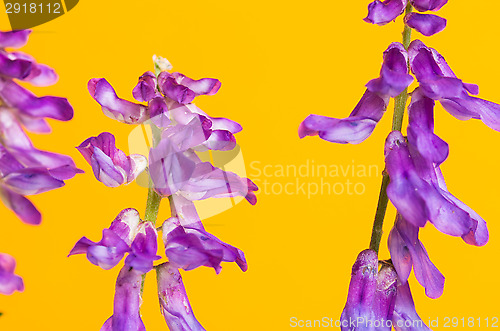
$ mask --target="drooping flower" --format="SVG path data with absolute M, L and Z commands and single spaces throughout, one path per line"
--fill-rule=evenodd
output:
M 353 266 L 346 305 L 341 315 L 340 321 L 342 331 L 353 330 L 390 330 L 392 317 L 396 296 L 396 288 L 397 276 L 394 268 L 384 265 L 379 272 L 377 252 L 370 250 L 364 250 L 358 256 Z
M 118 216 L 114 219 L 109 228 L 104 229 L 101 241 L 96 243 L 84 237 L 79 240 L 70 252 L 68 256 L 79 254 L 86 254 L 89 261 L 93 264 L 99 266 L 104 269 L 111 269 L 119 263 L 126 253 L 130 253 L 125 261 L 125 265 L 141 272 L 146 273 L 153 268 L 153 261 L 162 257 L 156 255 L 157 249 L 157 235 L 156 230 L 151 222 L 144 222 L 140 219 L 139 214 L 135 209 L 129 208 L 120 212 Z
M 396 97 L 410 85 L 413 79 L 408 73 L 408 69 L 407 65 L 408 55 L 402 44 L 398 43 L 392 43 L 384 53 L 384 59 L 380 73 L 380 77 L 372 80 L 366 84 L 367 89 L 363 96 L 353 111 L 348 118 L 342 119 L 331 118 L 318 115 L 309 115 L 301 124 L 299 128 L 299 137 L 302 138 L 306 136 L 319 135 L 319 137 L 328 141 L 339 143 L 348 143 L 355 144 L 360 143 L 370 136 L 379 120 L 381 119 L 387 107 L 390 97 Z
M 9 295 L 16 291 L 23 292 L 24 290 L 24 284 L 22 278 L 14 274 L 16 263 L 13 257 L 9 255 L 4 253 L 0 253 L 0 293 L 5 295 Z M 0 41 L 1 44 L 1 38 Z
M 387 188 L 388 197 L 405 220 L 418 227 L 423 227 L 428 220 L 440 231 L 449 235 L 462 237 L 468 244 L 483 245 L 487 242 L 488 236 L 486 226 L 483 220 L 470 213 L 470 209 L 463 208 L 463 204 L 450 194 L 445 188 L 439 168 L 418 159 L 418 154 L 411 155 L 406 141 L 400 132 L 394 130 L 387 138 L 385 147 L 386 163 L 386 169 L 391 181 Z
M 418 81 L 421 91 L 426 97 L 440 102 L 443 107 L 452 115 L 460 120 L 479 119 L 489 127 L 500 132 L 500 105 L 486 100 L 471 96 L 479 93 L 479 89 L 477 85 L 465 83 L 458 79 L 445 60 L 443 56 L 434 49 L 428 47 L 419 40 L 415 40 L 410 44 L 409 51 L 410 64 L 411 69 Z
M 203 331 L 205 330 L 195 317 L 189 302 L 179 270 L 171 263 L 166 262 L 157 267 L 157 279 L 158 293 L 161 311 L 170 330 L 173 331 Z
M 113 315 L 106 321 L 100 331 L 146 331 L 146 329 L 140 315 L 140 307 L 142 303 L 141 292 L 142 276 L 141 272 L 125 265 L 120 271 L 116 283 L 113 310 Z
M 397 274 L 392 265 L 384 262 L 379 271 L 378 267 L 379 263 L 377 253 L 372 250 L 364 250 L 358 256 L 352 270 L 347 302 L 340 319 L 341 331 L 378 331 L 385 330 L 390 331 L 392 326 L 398 331 L 420 331 L 429 330 L 419 317 L 415 310 L 408 283 L 402 285 L 398 284 Z
M 427 296 L 434 299 L 439 297 L 443 292 L 445 278 L 434 265 L 431 261 L 426 250 L 418 238 L 419 228 L 408 222 L 398 214 L 395 224 L 389 235 L 388 244 L 392 262 L 398 274 L 398 278 L 402 284 L 406 284 L 413 266 L 415 275 L 420 284 L 425 288 Z
M 376 0 L 369 4 L 368 9 L 368 14 L 364 21 L 370 23 L 380 25 L 384 25 L 394 20 L 403 13 L 406 7 L 408 0 L 386 0 L 384 1 Z
M 105 185 L 111 187 L 115 187 L 132 182 L 147 167 L 147 160 L 144 156 L 137 154 L 133 154 L 129 156 L 115 146 L 115 137 L 110 133 L 104 132 L 95 137 L 90 137 L 80 144 L 77 148 L 78 150 L 92 167 L 95 177 Z
M 0 32 L 0 197 L 7 207 L 16 213 L 21 220 L 29 224 L 39 224 L 41 220 L 41 214 L 36 208 L 25 196 L 41 193 L 64 186 L 64 180 L 72 178 L 77 173 L 81 172 L 70 157 L 36 149 L 22 128 L 39 133 L 50 132 L 50 128 L 45 119 L 50 118 L 65 121 L 70 120 L 73 116 L 73 110 L 67 99 L 53 96 L 38 97 L 16 83 L 14 79 L 40 86 L 46 86 L 54 84 L 59 79 L 54 70 L 43 64 L 38 64 L 30 55 L 19 52 L 9 52 L 4 48 L 9 47 L 17 48 L 26 45 L 30 30 Z

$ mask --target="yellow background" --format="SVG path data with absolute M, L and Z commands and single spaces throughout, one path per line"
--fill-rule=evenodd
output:
M 71 155 L 86 174 L 78 175 L 63 188 L 31 198 L 44 215 L 41 227 L 26 226 L 1 205 L 0 251 L 14 255 L 18 262 L 17 272 L 25 279 L 26 292 L 0 297 L 0 331 L 37 330 L 98 330 L 111 314 L 115 281 L 119 266 L 107 272 L 89 263 L 83 255 L 66 258 L 67 253 L 82 235 L 98 241 L 102 231 L 123 208 L 134 207 L 144 213 L 146 190 L 134 184 L 112 190 L 95 180 L 89 167 L 73 147 L 105 130 L 118 136 L 118 147 L 126 150 L 130 127 L 107 118 L 86 91 L 86 82 L 93 77 L 106 77 L 121 97 L 129 98 L 139 75 L 152 68 L 151 55 L 158 54 L 169 58 L 175 69 L 193 78 L 216 77 L 224 84 L 216 96 L 200 97 L 196 104 L 213 116 L 231 117 L 245 127 L 236 137 L 243 150 L 248 174 L 263 182 L 248 166 L 254 160 L 262 165 L 300 165 L 311 159 L 317 164 L 358 165 L 383 165 L 383 142 L 390 129 L 392 106 L 367 142 L 354 146 L 337 145 L 311 137 L 299 141 L 296 127 L 309 113 L 346 117 L 358 101 L 367 81 L 378 76 L 383 51 L 391 41 L 399 41 L 402 21 L 379 27 L 362 22 L 369 1 L 156 1 L 106 1 L 86 0 L 58 19 L 35 28 L 28 45 L 22 49 L 55 68 L 61 78 L 56 86 L 32 89 L 39 95 L 51 94 L 67 97 L 75 108 L 74 120 L 67 123 L 52 121 L 52 135 L 31 135 L 37 147 Z M 288 330 L 291 316 L 300 319 L 338 318 L 344 305 L 352 266 L 358 252 L 368 245 L 381 177 L 354 178 L 364 184 L 367 191 L 362 195 L 287 195 L 259 194 L 256 207 L 243 203 L 206 221 L 208 231 L 245 251 L 250 270 L 243 274 L 235 264 L 224 264 L 220 275 L 205 267 L 182 273 L 195 315 L 207 330 Z M 421 231 L 421 238 L 435 264 L 446 277 L 445 293 L 437 300 L 428 299 L 412 275 L 412 291 L 422 319 L 451 317 L 498 318 L 500 229 L 499 189 L 500 135 L 476 120 L 461 123 L 438 106 L 436 110 L 436 132 L 450 144 L 451 155 L 442 167 L 450 191 L 478 212 L 489 223 L 490 243 L 482 248 L 467 246 L 461 239 L 443 235 L 430 226 Z M 453 0 L 438 13 L 448 19 L 447 30 L 431 38 L 417 36 L 441 52 L 461 79 L 481 86 L 480 97 L 500 103 L 497 37 L 500 2 Z M 158 309 L 153 272 L 147 278 L 142 315 L 148 330 L 168 330 Z M 389 231 L 395 212 L 391 206 L 387 214 L 385 232 Z M 269 177 L 269 182 L 285 184 L 295 178 Z M 384 235 L 380 258 L 389 258 Z M 0 14 L 1 29 L 9 29 L 6 15 Z M 162 206 L 160 219 L 168 217 L 168 206 Z M 350 176 L 330 179 L 344 181 Z M 318 178 L 301 178 L 308 182 Z

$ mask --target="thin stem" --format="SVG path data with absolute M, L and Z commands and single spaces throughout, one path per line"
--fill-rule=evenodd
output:
M 378 253 L 383 232 L 383 224 L 388 203 L 387 188 L 390 181 L 388 174 L 384 171 L 382 181 L 376 212 L 371 235 L 370 248 Z M 401 131 L 405 109 L 408 97 L 408 87 L 402 93 L 395 98 L 395 105 L 392 126 L 392 131 Z M 403 32 L 403 45 L 407 50 L 411 41 L 411 28 L 405 24 Z M 408 3 L 405 14 L 412 12 L 413 7 Z M 409 62 L 408 67 L 409 69 Z
M 151 178 L 149 180 L 149 185 L 147 201 L 145 213 L 145 221 L 148 222 L 152 222 L 154 226 L 156 223 L 158 212 L 162 197 L 154 190 L 154 186 L 153 186 Z

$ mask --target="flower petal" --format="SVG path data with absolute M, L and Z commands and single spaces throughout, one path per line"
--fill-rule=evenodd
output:
M 0 293 L 6 295 L 11 295 L 14 291 L 24 292 L 24 284 L 22 278 L 14 274 L 16 263 L 13 257 L 7 254 L 0 253 Z
M 31 30 L 15 30 L 13 31 L 6 31 L 4 32 L 0 31 L 0 48 L 10 47 L 15 48 L 21 48 L 27 43 Z
M 405 23 L 410 27 L 416 30 L 422 34 L 426 36 L 431 36 L 444 30 L 446 26 L 447 20 L 436 15 L 428 14 L 421 14 L 413 12 L 405 16 Z
M 387 0 L 383 1 L 376 0 L 369 4 L 368 9 L 368 16 L 364 20 L 365 22 L 379 25 L 383 25 L 388 23 L 394 20 L 403 13 L 406 7 L 407 0 Z
M 157 277 L 158 293 L 161 310 L 169 329 L 172 331 L 203 331 L 205 330 L 200 323 L 196 320 L 189 302 L 179 271 L 170 263 L 163 263 L 157 267 Z
M 37 225 L 41 223 L 41 214 L 33 204 L 33 203 L 22 195 L 5 188 L 0 185 L 0 198 L 6 206 L 8 208 L 12 210 L 23 222 L 33 225 Z

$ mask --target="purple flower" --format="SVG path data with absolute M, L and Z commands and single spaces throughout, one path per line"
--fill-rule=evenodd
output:
M 392 323 L 396 331 L 430 331 L 431 329 L 425 325 L 422 320 L 416 312 L 415 307 L 410 290 L 409 283 L 407 282 L 403 285 L 398 285 L 397 289 L 397 293 L 395 305 L 393 314 Z
M 436 11 L 440 9 L 446 4 L 448 0 L 410 0 L 411 3 L 414 8 L 421 12 L 428 11 Z
M 140 315 L 140 307 L 142 302 L 141 293 L 142 273 L 125 265 L 120 271 L 116 283 L 113 310 L 113 315 L 106 321 L 100 331 L 113 331 L 117 330 L 124 331 L 146 331 L 146 329 Z
M 181 276 L 177 268 L 170 263 L 163 263 L 157 267 L 157 280 L 159 301 L 161 310 L 169 329 L 172 331 L 203 331 L 205 330 L 196 319 L 193 312 L 188 299 Z
M 412 265 L 416 277 L 419 282 L 426 290 L 426 295 L 431 298 L 436 299 L 443 293 L 445 278 L 434 265 L 431 261 L 424 247 L 418 238 L 419 228 L 408 222 L 398 214 L 395 224 L 389 235 L 388 241 L 388 245 L 392 261 L 397 272 L 398 277 L 402 284 L 406 284 L 412 268 Z
M 184 75 L 177 72 L 169 73 L 166 71 L 162 71 L 158 77 L 158 86 L 161 92 L 167 97 L 181 104 L 188 104 L 192 102 L 196 96 L 203 95 L 213 95 L 217 93 L 221 85 L 220 80 L 209 78 L 205 78 L 198 80 L 194 80 Z
M 218 274 L 221 270 L 221 262 L 236 262 L 243 272 L 247 270 L 247 265 L 244 253 L 240 250 L 221 241 L 210 233 L 206 232 L 203 227 L 196 227 L 182 226 L 180 221 L 176 216 L 168 219 L 163 223 L 162 230 L 166 255 L 172 264 L 187 271 L 202 266 L 212 267 Z
M 388 23 L 394 20 L 403 13 L 406 7 L 408 0 L 388 0 L 382 1 L 376 0 L 369 4 L 368 9 L 368 16 L 364 20 L 365 22 L 374 24 L 383 25 Z
M 142 102 L 147 102 L 153 99 L 157 94 L 156 88 L 157 84 L 157 77 L 152 72 L 148 71 L 139 77 L 139 81 L 135 87 L 132 92 L 133 96 L 137 101 Z
M 12 47 L 13 48 L 18 48 L 22 47 L 27 43 L 29 35 L 31 32 L 31 30 L 15 30 L 13 31 L 9 31 L 1 32 L 0 30 L 0 48 Z
M 380 73 L 380 77 L 367 83 L 367 90 L 348 118 L 342 119 L 331 118 L 318 115 L 310 115 L 302 122 L 299 128 L 299 137 L 302 138 L 308 135 L 317 135 L 321 138 L 331 142 L 356 144 L 360 143 L 370 136 L 376 125 L 382 117 L 386 109 L 390 97 L 394 97 L 398 95 L 410 85 L 413 79 L 408 73 L 407 62 L 407 53 L 403 46 L 399 43 L 392 43 L 384 53 L 384 61 Z
M 382 267 L 378 271 L 378 258 L 376 252 L 372 250 L 364 250 L 358 256 L 352 270 L 347 302 L 340 319 L 341 330 L 377 331 L 384 330 L 390 331 L 392 326 L 398 331 L 420 331 L 429 330 L 419 317 L 415 310 L 408 283 L 398 285 L 396 272 L 390 264 L 383 262 Z
M 117 187 L 123 184 L 127 184 L 135 180 L 140 173 L 145 170 L 147 163 L 146 157 L 136 154 L 128 156 L 122 151 L 116 148 L 115 143 L 115 137 L 111 134 L 107 132 L 103 132 L 99 136 L 88 138 L 77 147 L 78 150 L 92 167 L 95 177 L 105 185 L 111 187 Z
M 153 265 L 153 261 L 161 258 L 156 255 L 157 245 L 157 235 L 154 226 L 149 222 L 144 222 L 140 219 L 138 211 L 130 208 L 122 210 L 111 224 L 110 228 L 104 229 L 101 241 L 97 242 L 93 242 L 85 237 L 81 238 L 75 245 L 68 256 L 86 253 L 88 260 L 93 264 L 99 266 L 104 269 L 111 269 L 119 263 L 126 253 L 130 253 L 125 262 L 127 267 L 146 273 L 152 269 Z
M 444 30 L 446 26 L 447 20 L 436 15 L 428 14 L 421 14 L 413 12 L 405 16 L 405 23 L 410 27 L 416 30 L 422 34 L 426 36 L 431 36 Z
M 464 120 L 473 118 L 480 119 L 488 126 L 496 131 L 500 131 L 500 105 L 492 102 L 471 96 L 470 94 L 478 94 L 479 90 L 477 85 L 464 83 L 458 79 L 445 60 L 436 50 L 428 47 L 418 40 L 414 40 L 410 45 L 409 50 L 410 62 L 411 68 L 417 79 L 422 93 L 428 98 L 439 101 L 442 105 L 450 114 L 459 119 Z
M 423 227 L 428 219 L 439 230 L 447 235 L 460 236 L 467 242 L 474 245 L 483 245 L 488 241 L 488 236 L 485 222 L 446 190 L 440 170 L 424 159 L 414 151 L 411 155 L 407 143 L 399 131 L 393 131 L 387 138 L 385 149 L 386 161 L 386 170 L 390 177 L 390 182 L 387 188 L 388 197 L 405 220 L 418 227 Z
M 391 322 L 396 296 L 396 287 L 397 277 L 396 273 L 392 267 L 385 265 L 378 272 L 378 257 L 374 250 L 364 250 L 358 256 L 352 270 L 350 285 L 346 304 L 340 319 L 341 325 L 341 330 L 345 331 L 350 330 L 391 330 Z
M 180 123 L 163 131 L 161 140 L 158 145 L 150 151 L 149 162 L 149 169 L 156 191 L 163 196 L 168 196 L 174 194 L 179 194 L 191 200 L 200 200 L 212 197 L 227 197 L 242 196 L 252 203 L 257 201 L 254 193 L 257 189 L 256 185 L 252 182 L 233 173 L 224 171 L 213 166 L 208 162 L 202 162 L 194 151 L 206 141 L 208 135 L 206 127 L 199 116 L 192 116 L 190 121 L 184 125 Z
M 24 284 L 22 278 L 14 274 L 16 263 L 13 257 L 7 254 L 0 253 L 0 294 L 10 295 L 15 291 L 24 292 Z M 2 40 L 0 39 L 0 44 Z

